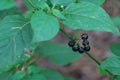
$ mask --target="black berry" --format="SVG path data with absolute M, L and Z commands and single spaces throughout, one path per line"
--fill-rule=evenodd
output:
M 83 53 L 85 51 L 83 47 L 80 47 L 78 51 L 80 52 L 78 53 Z
M 86 33 L 81 35 L 81 39 L 86 40 L 88 39 L 88 35 Z
M 75 45 L 75 41 L 69 41 L 68 44 L 71 48 L 72 47 Z
M 90 46 L 88 45 L 84 47 L 85 52 L 86 51 L 90 51 Z
M 85 46 L 89 45 L 89 41 L 87 40 L 83 40 L 82 44 Z
M 73 45 L 72 50 L 76 52 L 77 51 L 79 50 L 78 46 L 74 46 Z

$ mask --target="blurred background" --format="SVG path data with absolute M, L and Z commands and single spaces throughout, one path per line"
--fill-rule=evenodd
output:
M 92 61 L 89 57 L 85 56 L 73 63 L 68 64 L 64 66 L 59 66 L 54 64 L 50 62 L 46 59 L 41 60 L 37 62 L 38 64 L 39 65 L 43 67 L 49 68 L 53 68 L 58 70 L 59 71 L 64 75 L 68 75 L 76 78 L 76 80 L 109 80 L 109 77 L 108 76 L 104 76 L 99 73 L 97 68 L 97 64 Z M 66 27 L 66 31 L 71 34 L 77 34 L 79 39 L 82 33 L 88 33 L 89 37 L 89 41 L 90 43 L 91 49 L 90 53 L 94 56 L 100 61 L 102 62 L 106 57 L 107 56 L 111 55 L 111 51 L 109 49 L 109 45 L 113 44 L 114 43 L 120 42 L 120 37 L 117 36 L 111 33 L 104 32 L 92 31 L 86 32 L 81 30 L 73 31 L 67 28 Z M 114 21 L 118 21 L 116 22 L 120 24 L 120 19 L 117 18 L 120 18 L 116 16 L 120 16 L 120 0 L 106 0 L 104 4 L 102 6 L 110 16 L 113 20 Z M 61 33 L 59 31 L 59 34 L 55 37 L 54 41 L 67 44 L 69 40 Z M 23 12 L 27 9 L 26 8 L 23 3 L 23 0 L 16 0 L 17 4 L 18 7 L 22 8 Z M 117 27 L 120 27 L 120 25 L 118 25 L 116 24 Z

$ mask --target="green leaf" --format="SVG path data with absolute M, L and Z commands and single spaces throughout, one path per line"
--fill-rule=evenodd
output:
M 11 15 L 13 16 L 8 16 L 3 19 L 0 23 L 0 62 L 1 60 L 0 67 L 0 72 L 9 70 L 9 69 L 18 64 L 19 64 L 24 61 L 24 58 L 22 58 L 25 54 L 24 55 L 24 50 L 25 48 L 29 48 L 31 43 L 32 37 L 32 33 L 31 26 L 29 24 L 29 20 L 28 22 L 25 18 L 24 20 L 24 17 L 17 15 Z
M 99 5 L 103 4 L 105 1 L 106 0 L 78 0 L 78 2 L 84 2 L 82 1 L 86 2 L 89 2 Z
M 58 5 L 56 4 L 61 5 L 65 5 L 65 6 L 70 4 L 74 2 L 76 0 L 50 0 L 53 5 Z
M 64 15 L 58 10 L 57 9 L 53 9 L 52 11 L 55 16 L 61 19 L 65 19 Z
M 33 10 L 29 10 L 24 13 L 24 17 L 27 19 L 31 19 L 31 18 L 34 13 L 34 11 Z
M 110 46 L 110 50 L 112 51 L 112 53 L 118 56 L 120 56 L 120 43 L 115 43 L 117 44 L 113 44 Z
M 100 68 L 98 65 L 97 70 L 100 74 L 105 75 L 107 74 L 106 70 L 101 68 L 101 66 Z
M 42 73 L 46 78 L 46 80 L 64 80 L 64 78 L 58 71 L 52 70 L 47 70 L 47 69 L 42 72 Z
M 30 71 L 34 72 L 35 69 L 35 73 L 30 74 L 26 75 L 27 76 L 23 79 L 21 80 L 64 80 L 64 78 L 59 72 L 55 70 L 49 69 L 38 67 L 39 66 L 32 64 L 34 65 L 29 65 L 31 66 L 27 69 Z M 37 69 L 39 72 L 36 72 Z M 28 71 L 28 73 L 29 73 L 29 72 Z
M 13 72 L 11 71 L 8 72 L 0 73 L 0 79 L 5 80 L 13 80 L 11 78 L 13 74 Z
M 120 16 L 115 16 L 117 17 L 113 17 L 112 20 L 116 26 L 120 27 Z
M 66 45 L 62 44 L 55 43 L 51 42 L 47 42 L 43 43 L 39 43 L 41 44 L 36 48 L 35 52 L 36 51 L 35 53 L 40 53 L 40 56 L 46 57 L 53 62 L 60 65 L 64 65 L 72 62 L 80 58 L 82 56 L 78 53 L 76 53 L 71 50 L 71 48 Z
M 26 74 L 22 71 L 15 72 L 13 71 L 9 71 L 1 73 L 0 74 L 0 78 L 3 80 L 21 80 L 25 75 Z
M 22 79 L 23 80 L 47 80 L 44 75 L 40 74 L 32 74 L 34 75 L 29 75 Z
M 100 68 L 103 69 L 109 70 L 112 74 L 116 75 L 120 75 L 120 57 L 116 56 L 112 56 L 108 58 L 103 62 L 101 63 Z
M 49 40 L 55 37 L 59 30 L 59 24 L 56 18 L 53 16 L 47 14 L 42 11 L 37 11 L 36 13 L 35 11 L 35 15 L 34 13 L 31 20 L 31 23 L 34 35 L 33 38 L 33 42 L 37 42 Z
M 11 8 L 15 6 L 15 1 L 13 0 L 0 0 L 0 10 L 3 10 Z
M 20 14 L 21 12 L 21 10 L 19 8 L 15 7 L 12 8 L 0 11 L 0 20 L 2 20 L 5 16 L 12 15 Z
M 106 12 L 100 7 L 91 3 L 87 2 L 83 2 L 79 3 L 76 3 L 75 5 L 75 3 L 68 6 L 63 12 L 64 16 L 65 14 L 66 20 L 63 20 L 63 23 L 69 27 L 73 29 L 77 29 L 88 30 L 92 30 L 105 31 L 112 32 L 116 34 L 120 35 L 119 31 L 113 24 L 110 18 Z
M 118 76 L 113 79 L 111 80 L 120 80 L 120 76 Z
M 39 66 L 33 65 L 31 65 L 27 68 L 29 73 L 31 73 L 35 74 L 41 72 L 41 68 Z
M 23 71 L 19 71 L 15 73 L 11 78 L 13 80 L 20 80 L 25 76 L 25 72 Z
M 46 2 L 42 2 L 38 5 L 41 5 L 39 7 L 43 9 L 49 9 L 49 7 L 47 3 Z
M 37 74 L 39 75 L 35 74 L 36 75 L 33 75 L 31 79 L 28 80 L 47 80 L 45 76 L 41 74 L 42 75 Z
M 48 10 L 49 7 L 46 2 L 46 0 L 24 0 L 24 2 L 28 9 L 40 8 L 44 9 L 47 8 Z

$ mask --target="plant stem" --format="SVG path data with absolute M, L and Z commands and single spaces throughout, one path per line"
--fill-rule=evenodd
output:
M 94 57 L 89 53 L 87 52 L 84 53 L 87 55 L 95 62 L 99 65 L 101 65 L 101 63 Z M 110 72 L 111 71 L 106 70 L 106 72 L 112 76 L 114 75 Z
M 75 39 L 64 30 L 64 27 L 63 27 L 59 29 L 61 30 L 60 31 L 67 37 L 71 40 L 73 40 Z
M 93 57 L 90 53 L 86 52 L 84 53 L 88 56 L 95 62 L 99 65 L 101 64 L 97 59 Z
M 67 37 L 71 40 L 73 40 L 72 36 L 69 35 L 64 29 L 65 28 L 60 28 L 60 31 Z M 100 62 L 90 54 L 86 52 L 84 53 L 87 55 L 95 62 L 99 65 L 100 65 Z M 79 43 L 78 46 L 80 47 Z
M 67 33 L 64 29 L 63 27 L 59 29 L 61 30 L 60 31 L 67 37 L 71 40 L 74 40 L 74 38 Z M 94 57 L 89 53 L 87 52 L 84 53 L 91 58 L 96 64 L 101 65 L 101 63 Z M 106 73 L 107 71 L 109 75 L 113 76 L 113 75 L 110 71 L 106 70 Z M 80 48 L 80 44 L 76 44 L 79 46 Z

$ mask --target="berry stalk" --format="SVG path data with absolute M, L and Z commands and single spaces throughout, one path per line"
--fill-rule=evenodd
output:
M 101 63 L 94 57 L 89 53 L 88 52 L 84 52 L 88 57 L 89 55 L 89 59 L 90 57 L 96 64 L 100 65 Z M 65 28 L 60 28 L 60 31 L 68 38 L 73 41 L 75 39 L 67 33 L 64 29 Z M 107 70 L 105 71 L 108 72 L 109 75 L 113 76 L 113 74 Z M 80 45 L 78 43 L 77 45 L 80 47 Z

